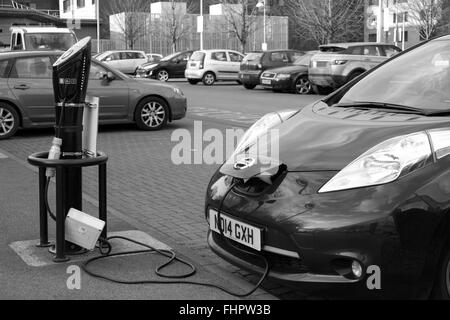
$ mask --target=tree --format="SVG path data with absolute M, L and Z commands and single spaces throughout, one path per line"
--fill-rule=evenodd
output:
M 238 39 L 241 45 L 241 51 L 245 53 L 246 49 L 248 40 L 250 34 L 255 31 L 255 26 L 257 10 L 256 8 L 257 0 L 237 0 L 233 1 L 227 0 L 222 0 L 219 2 L 223 5 L 224 11 L 223 13 L 227 23 L 228 27 L 227 32 Z
M 408 19 L 413 23 L 417 30 L 419 34 L 421 39 L 428 40 L 436 34 L 438 23 L 442 12 L 442 8 L 443 0 L 410 0 L 406 5 L 406 10 L 408 13 Z
M 109 15 L 114 15 L 111 22 L 114 26 L 114 28 L 121 36 L 121 40 L 125 43 L 126 49 L 134 49 L 136 42 L 146 35 L 148 28 L 148 16 L 150 12 L 150 2 L 145 0 L 116 0 L 114 1 L 107 1 L 106 11 L 107 9 Z
M 363 33 L 364 7 L 364 0 L 285 0 L 285 9 L 296 25 L 296 33 L 301 36 L 314 40 L 318 45 L 333 42 L 349 41 L 360 38 Z
M 192 26 L 191 22 L 187 17 L 187 13 L 191 8 L 186 8 L 185 1 L 181 0 L 170 0 L 170 7 L 160 18 L 159 22 L 159 26 L 163 35 L 170 41 L 172 47 L 172 51 L 175 52 L 178 50 L 178 44 L 180 40 L 188 35 L 192 30 Z M 192 7 L 192 1 L 190 5 Z
M 450 34 L 450 0 L 444 0 L 442 6 L 442 12 L 437 26 L 437 30 L 436 35 L 440 35 L 438 36 Z

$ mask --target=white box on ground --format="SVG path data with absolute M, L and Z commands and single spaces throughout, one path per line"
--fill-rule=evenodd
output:
M 105 226 L 105 222 L 95 218 L 82 212 L 72 208 L 69 212 L 66 218 L 65 222 L 66 240 L 88 250 L 93 250 L 95 247 L 99 237 Z

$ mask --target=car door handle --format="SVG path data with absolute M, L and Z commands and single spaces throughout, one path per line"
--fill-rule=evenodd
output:
M 29 86 L 25 84 L 19 84 L 21 85 L 16 85 L 15 84 L 14 89 L 22 90 L 25 90 L 30 89 L 30 86 Z

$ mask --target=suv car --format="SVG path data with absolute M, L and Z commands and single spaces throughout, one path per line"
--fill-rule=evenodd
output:
M 309 69 L 309 78 L 315 93 L 323 94 L 328 88 L 336 89 L 349 82 L 368 70 L 374 67 L 400 52 L 401 49 L 391 44 L 373 43 L 342 43 L 340 44 L 333 44 L 323 45 L 319 47 L 320 53 L 312 58 Z
M 134 74 L 140 65 L 148 62 L 148 59 L 146 53 L 142 51 L 129 50 L 127 51 L 109 51 L 105 52 L 97 57 L 97 61 L 98 60 L 124 73 L 129 74 Z
M 243 61 L 244 55 L 236 51 L 228 50 L 205 50 L 194 52 L 189 61 L 185 73 L 185 75 L 189 82 L 194 85 L 203 80 L 204 85 L 210 86 L 219 80 L 234 80 L 239 81 L 239 70 L 241 62 Z
M 10 49 L 13 51 L 22 50 L 30 50 L 28 51 L 37 50 L 67 50 L 75 44 L 78 40 L 74 32 L 67 28 L 45 27 L 11 27 Z
M 154 61 L 146 63 L 140 66 L 136 71 L 136 77 L 145 78 L 151 78 L 156 79 L 160 81 L 165 82 L 172 78 L 183 78 L 187 63 L 187 62 L 194 51 L 185 51 L 172 54 L 163 58 L 159 62 Z
M 273 51 L 257 52 L 253 52 L 246 55 L 240 67 L 239 79 L 245 88 L 250 90 L 253 89 L 260 84 L 260 77 L 265 70 L 287 66 L 291 66 L 296 60 L 304 54 L 304 52 L 291 50 L 271 50 Z

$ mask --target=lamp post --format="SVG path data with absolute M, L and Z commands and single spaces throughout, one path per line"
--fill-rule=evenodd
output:
M 266 0 L 259 0 L 256 6 L 258 9 L 263 8 L 263 34 L 264 41 L 263 39 L 262 49 L 263 51 L 267 51 L 268 48 L 266 38 Z
M 99 15 L 100 9 L 99 11 L 100 0 L 96 0 L 96 9 L 97 27 L 97 53 L 100 53 L 100 19 Z

